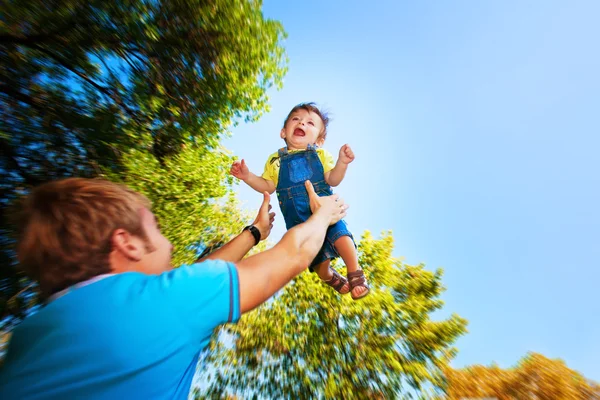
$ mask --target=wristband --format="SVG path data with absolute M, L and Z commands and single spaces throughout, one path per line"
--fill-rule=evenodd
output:
M 248 230 L 253 236 L 255 240 L 255 245 L 256 245 L 260 242 L 261 236 L 260 231 L 253 225 L 248 225 L 250 226 L 246 226 L 243 230 L 244 231 Z

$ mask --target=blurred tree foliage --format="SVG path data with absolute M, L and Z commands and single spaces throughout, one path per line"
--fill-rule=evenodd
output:
M 441 282 L 442 271 L 428 272 L 422 265 L 410 266 L 392 256 L 393 240 L 391 232 L 376 240 L 367 231 L 359 243 L 360 262 L 371 284 L 372 294 L 355 303 L 349 295 L 341 296 L 321 283 L 315 274 L 303 273 L 283 289 L 275 300 L 242 317 L 240 324 L 224 327 L 220 335 L 223 340 L 213 342 L 214 346 L 200 379 L 210 383 L 209 387 L 196 393 L 196 398 L 222 398 L 227 395 L 243 398 L 346 399 L 404 398 L 412 393 L 421 396 L 438 393 L 444 386 L 443 370 L 457 351 L 451 346 L 457 338 L 466 332 L 466 321 L 455 314 L 442 321 L 432 321 L 430 314 L 444 306 L 439 297 L 443 290 Z
M 8 327 L 21 318 L 35 301 L 29 281 L 17 271 L 13 248 L 15 233 L 9 217 L 16 200 L 33 186 L 57 178 L 72 176 L 106 176 L 124 182 L 148 195 L 168 237 L 175 246 L 175 263 L 192 261 L 199 246 L 222 240 L 242 225 L 241 216 L 230 196 L 230 182 L 225 170 L 230 165 L 230 155 L 219 146 L 219 141 L 232 125 L 242 120 L 254 120 L 267 110 L 267 89 L 281 86 L 287 62 L 282 43 L 286 35 L 281 24 L 263 17 L 261 0 L 170 0 L 134 1 L 23 0 L 0 2 L 0 306 L 3 324 Z
M 531 399 L 538 400 L 587 400 L 600 399 L 600 385 L 588 380 L 576 371 L 569 369 L 563 361 L 550 359 L 540 354 L 532 353 L 522 359 L 515 368 L 502 369 L 494 365 L 489 367 L 478 365 L 456 370 L 448 368 L 445 372 L 447 379 L 447 398 L 451 400 L 467 398 L 494 398 L 501 400 Z
M 248 222 L 232 195 L 228 170 L 232 156 L 218 144 L 235 122 L 256 120 L 268 109 L 267 89 L 281 86 L 287 61 L 282 45 L 285 34 L 280 23 L 263 18 L 261 1 L 246 0 L 58 1 L 0 1 L 0 304 L 4 328 L 9 330 L 36 301 L 29 281 L 18 272 L 13 249 L 15 234 L 10 218 L 13 204 L 33 186 L 53 179 L 71 176 L 100 176 L 123 182 L 149 196 L 165 234 L 175 246 L 174 265 L 192 261 L 203 247 L 221 244 Z M 452 342 L 465 331 L 466 321 L 456 315 L 435 323 L 429 315 L 441 307 L 441 271 L 429 272 L 421 266 L 409 266 L 392 257 L 393 240 L 390 234 L 376 240 L 366 233 L 360 244 L 361 259 L 374 292 L 359 303 L 339 296 L 319 282 L 314 274 L 303 273 L 274 300 L 244 317 L 239 325 L 226 327 L 220 332 L 236 340 L 214 340 L 209 360 L 215 368 L 206 378 L 211 384 L 205 395 L 248 391 L 269 397 L 390 398 L 412 390 L 440 389 L 444 381 L 441 372 L 455 352 Z

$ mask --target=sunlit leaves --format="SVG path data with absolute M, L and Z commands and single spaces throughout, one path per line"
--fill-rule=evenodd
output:
M 496 398 L 500 400 L 527 399 L 550 400 L 558 399 L 571 400 L 587 400 L 600 399 L 600 385 L 586 379 L 579 373 L 567 367 L 563 361 L 550 359 L 540 354 L 532 353 L 522 359 L 515 368 L 503 369 L 496 365 L 488 366 L 476 365 L 461 369 L 446 368 L 447 384 L 447 395 L 450 400 L 468 398 Z
M 330 398 L 361 399 L 378 397 L 391 398 L 430 386 L 441 388 L 443 384 L 442 370 L 454 353 L 452 343 L 465 331 L 466 321 L 455 315 L 443 321 L 432 321 L 430 314 L 441 307 L 441 271 L 431 272 L 421 266 L 409 266 L 392 256 L 393 240 L 391 232 L 376 240 L 367 232 L 359 243 L 360 262 L 368 277 L 373 293 L 356 303 L 348 296 L 341 296 L 320 282 L 315 274 L 304 273 L 283 289 L 272 302 L 243 317 L 240 325 L 227 327 L 227 331 L 234 340 L 231 347 L 225 340 L 218 343 L 211 360 L 216 369 L 211 386 L 202 396 L 217 396 L 227 392 L 247 399 L 253 394 L 268 398 Z

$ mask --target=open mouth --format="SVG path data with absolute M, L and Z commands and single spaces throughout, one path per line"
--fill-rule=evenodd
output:
M 300 136 L 303 137 L 305 136 L 305 132 L 300 128 L 296 128 L 293 133 L 295 137 L 296 136 Z

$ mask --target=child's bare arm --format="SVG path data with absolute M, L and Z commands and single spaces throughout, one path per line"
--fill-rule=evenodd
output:
M 353 161 L 355 157 L 353 152 L 349 145 L 345 144 L 340 150 L 338 160 L 334 168 L 330 171 L 325 174 L 325 179 L 329 185 L 333 187 L 337 186 L 341 183 L 344 178 L 349 164 Z
M 235 161 L 232 165 L 230 172 L 233 176 L 243 181 L 256 191 L 262 193 L 267 192 L 271 194 L 275 191 L 275 187 L 274 182 L 263 178 L 254 174 L 250 172 L 243 159 L 240 161 Z
M 267 192 L 271 194 L 275 191 L 275 187 L 274 182 L 261 177 L 254 174 L 250 171 L 248 178 L 244 182 L 258 192 L 262 193 Z

